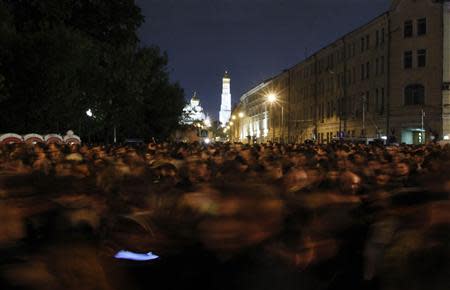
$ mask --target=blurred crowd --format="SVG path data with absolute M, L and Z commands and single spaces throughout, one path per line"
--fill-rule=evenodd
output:
M 103 289 L 150 289 L 151 282 L 160 284 L 156 289 L 343 289 L 450 289 L 450 148 L 433 144 L 417 146 L 386 146 L 350 144 L 304 145 L 268 144 L 258 145 L 230 144 L 177 144 L 161 143 L 135 147 L 118 146 L 6 145 L 0 148 L 0 279 L 1 289 Z M 159 260 L 144 262 L 120 261 L 113 257 L 120 249 L 142 254 L 152 252 L 160 256 Z

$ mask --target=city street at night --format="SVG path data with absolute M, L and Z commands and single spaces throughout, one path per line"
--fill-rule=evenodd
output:
M 40 0 L 0 0 L 0 290 L 417 290 L 450 290 L 450 1 L 420 0 Z

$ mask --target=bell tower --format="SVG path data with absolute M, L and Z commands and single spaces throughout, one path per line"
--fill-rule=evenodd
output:
M 220 115 L 219 119 L 222 126 L 225 126 L 226 124 L 229 120 L 231 116 L 231 80 L 227 71 L 225 71 L 225 74 L 223 78 L 223 83 L 221 100 L 221 104 Z

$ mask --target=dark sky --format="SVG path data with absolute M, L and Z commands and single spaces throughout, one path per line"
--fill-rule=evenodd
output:
M 146 18 L 140 32 L 142 43 L 148 45 L 155 44 L 168 52 L 172 79 L 179 82 L 185 90 L 187 100 L 192 95 L 193 91 L 197 91 L 204 107 L 209 114 L 217 118 L 220 107 L 221 81 L 224 71 L 228 69 L 231 75 L 233 103 L 237 102 L 242 94 L 262 81 L 301 61 L 305 55 L 305 48 L 310 54 L 370 20 L 388 9 L 391 0 L 136 0 Z

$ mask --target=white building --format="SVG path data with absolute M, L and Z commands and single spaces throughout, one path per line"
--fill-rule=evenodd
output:
M 231 80 L 229 76 L 227 70 L 223 78 L 223 87 L 221 99 L 221 106 L 220 115 L 219 119 L 222 126 L 225 126 L 228 121 L 230 120 L 231 114 Z
M 198 97 L 196 92 L 194 92 L 194 94 L 189 103 L 190 104 L 187 104 L 183 110 L 183 115 L 182 117 L 181 124 L 191 125 L 195 122 L 203 122 L 206 120 L 206 116 L 202 107 L 200 103 L 200 99 Z

